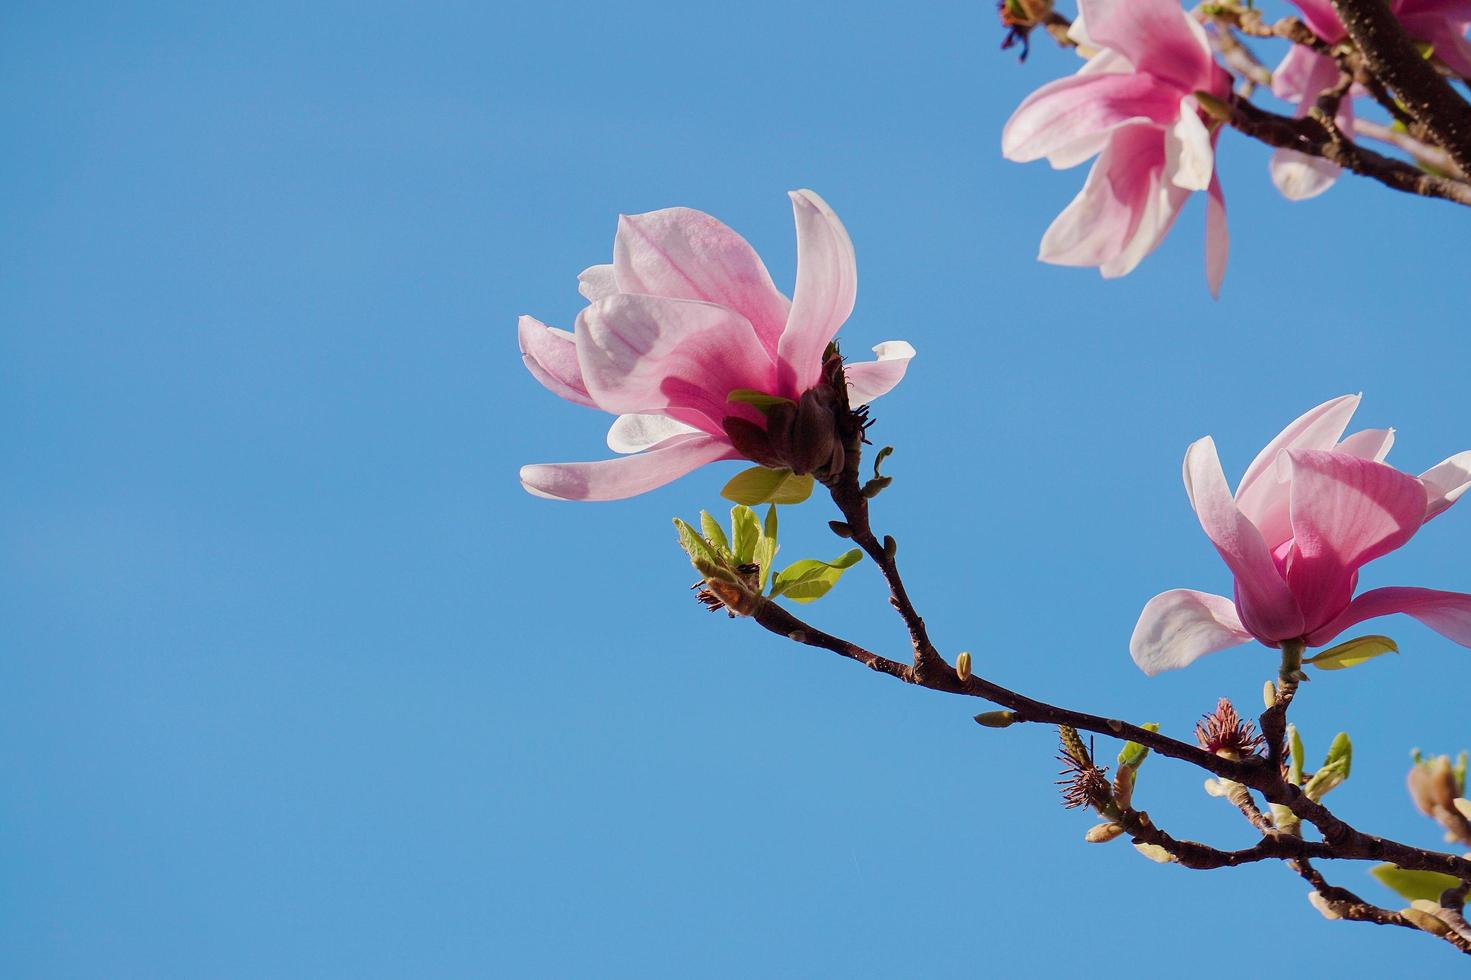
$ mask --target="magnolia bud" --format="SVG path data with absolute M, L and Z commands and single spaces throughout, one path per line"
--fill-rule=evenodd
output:
M 1091 843 L 1103 843 L 1111 841 L 1122 835 L 1124 831 L 1123 827 L 1114 823 L 1101 823 L 1089 829 L 1085 836 L 1085 841 Z
M 1175 862 L 1175 858 L 1170 852 L 1160 845 L 1136 842 L 1134 846 L 1137 851 L 1152 861 L 1163 864 Z
M 971 675 L 971 656 L 969 652 L 962 652 L 957 655 L 955 668 L 958 676 L 961 681 L 967 681 Z
M 1450 927 L 1436 915 L 1412 907 L 1400 910 L 1401 916 L 1422 930 L 1437 936 L 1446 936 L 1450 931 Z
M 1308 900 L 1326 919 L 1337 920 L 1342 918 L 1341 914 L 1337 911 L 1333 904 L 1315 889 L 1308 894 Z
M 1005 710 L 998 710 L 975 715 L 974 719 L 977 723 L 985 727 L 1002 729 L 1009 727 L 1018 721 L 1013 711 Z
M 1121 808 L 1127 808 L 1131 806 L 1134 787 L 1138 769 L 1126 766 L 1120 766 L 1113 781 L 1114 802 Z
M 1418 762 L 1411 767 L 1407 780 L 1410 796 L 1416 807 L 1427 816 L 1434 816 L 1437 810 L 1448 810 L 1455 807 L 1458 794 L 1457 782 L 1449 757 L 1442 755 L 1432 759 Z
M 1265 682 L 1263 690 L 1263 701 L 1265 707 L 1270 708 L 1274 705 L 1277 693 L 1276 687 L 1273 681 L 1269 680 Z

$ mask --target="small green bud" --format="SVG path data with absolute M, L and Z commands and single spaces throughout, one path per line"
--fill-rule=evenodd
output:
M 852 536 L 852 529 L 847 523 L 840 521 L 834 520 L 827 523 L 834 534 L 844 539 L 850 539 Z
M 1089 843 L 1105 843 L 1113 840 L 1124 834 L 1124 828 L 1117 823 L 1101 823 L 1089 829 L 1085 835 L 1085 841 Z
M 1017 722 L 1015 712 L 1008 710 L 999 710 L 978 714 L 973 718 L 977 723 L 985 727 L 1001 729 L 1009 727 Z
M 1229 104 L 1208 92 L 1197 91 L 1192 94 L 1202 110 L 1219 122 L 1227 122 L 1232 118 L 1233 112 Z
M 1300 820 L 1288 807 L 1278 804 L 1271 804 L 1271 811 L 1273 822 L 1280 833 L 1292 836 L 1300 836 Z
M 897 541 L 890 535 L 886 535 L 883 542 L 884 552 L 887 558 L 891 560 L 896 556 L 897 550 Z
M 1130 741 L 1125 743 L 1117 758 L 1118 765 L 1122 768 L 1137 769 L 1148 756 L 1150 749 L 1136 742 Z M 1158 732 L 1160 728 L 1160 723 L 1149 722 L 1140 727 L 1151 732 Z

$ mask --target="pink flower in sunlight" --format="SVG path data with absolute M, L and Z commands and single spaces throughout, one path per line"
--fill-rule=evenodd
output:
M 1471 0 L 1390 0 L 1390 6 L 1409 36 L 1432 45 L 1434 55 L 1462 77 L 1471 77 L 1471 43 L 1466 40 L 1467 27 L 1471 25 Z M 1332 58 L 1300 45 L 1293 45 L 1272 75 L 1272 91 L 1280 98 L 1297 104 L 1297 117 L 1305 116 L 1320 94 L 1337 84 L 1340 70 Z M 1279 149 L 1273 152 L 1269 166 L 1272 180 L 1284 196 L 1295 201 L 1321 195 L 1334 183 L 1341 169 L 1337 164 L 1293 150 Z M 1346 31 L 1329 0 L 1291 0 L 1301 12 L 1304 23 L 1321 39 L 1333 45 L 1346 38 Z M 1345 98 L 1335 118 L 1340 129 L 1351 138 L 1355 132 L 1352 98 Z
M 1271 648 L 1294 638 L 1319 647 L 1361 621 L 1400 611 L 1459 643 L 1471 647 L 1471 595 L 1405 587 L 1378 588 L 1354 597 L 1360 567 L 1404 545 L 1427 521 L 1449 508 L 1471 485 L 1471 451 L 1459 453 L 1415 478 L 1383 463 L 1393 441 L 1393 429 L 1366 430 L 1341 438 L 1360 399 L 1352 394 L 1326 402 L 1294 421 L 1256 456 L 1232 497 L 1210 436 L 1191 444 L 1184 461 L 1185 488 L 1202 526 L 1235 577 L 1234 599 L 1188 590 L 1170 590 L 1148 601 L 1129 643 L 1134 661 L 1149 675 L 1184 666 L 1203 655 L 1256 639 Z
M 556 499 L 605 500 L 624 498 L 655 489 L 705 464 L 747 455 L 733 445 L 728 426 L 761 440 L 766 419 L 750 405 L 726 400 L 733 390 L 747 389 L 784 398 L 807 408 L 821 381 L 825 348 L 852 311 L 857 291 L 854 250 L 845 228 L 830 207 L 812 190 L 791 192 L 797 230 L 797 276 L 791 301 L 776 289 L 758 254 L 735 232 L 706 213 L 679 207 L 619 218 L 612 264 L 589 267 L 579 276 L 580 290 L 590 303 L 577 317 L 574 333 L 556 329 L 525 315 L 519 321 L 519 343 L 527 368 L 546 388 L 564 399 L 618 415 L 607 435 L 608 446 L 623 457 L 594 462 L 528 465 L 519 471 L 523 486 L 533 494 Z M 845 365 L 850 401 L 856 408 L 889 391 L 900 381 L 915 350 L 903 341 L 888 341 L 874 348 L 877 360 Z
M 1225 270 L 1228 246 L 1223 195 L 1214 164 L 1216 135 L 1192 94 L 1200 90 L 1221 99 L 1229 98 L 1230 76 L 1214 62 L 1204 30 L 1175 0 L 1081 0 L 1071 35 L 1094 56 L 1073 76 L 1052 82 L 1033 93 L 1016 110 L 1003 130 L 1003 155 L 1018 162 L 1046 158 L 1056 169 L 1068 168 L 1098 154 L 1082 190 L 1045 232 L 1038 258 L 1058 265 L 1097 266 L 1106 278 L 1126 275 L 1163 240 L 1192 191 L 1207 191 L 1206 271 L 1209 288 L 1216 296 Z

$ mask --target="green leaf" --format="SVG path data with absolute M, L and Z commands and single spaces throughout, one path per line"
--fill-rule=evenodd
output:
M 1392 639 L 1381 635 L 1370 635 L 1350 640 L 1323 651 L 1303 661 L 1323 670 L 1338 670 L 1357 666 L 1386 653 L 1398 653 L 1398 647 Z
M 719 558 L 705 540 L 691 525 L 679 518 L 674 519 L 680 544 L 692 561 L 702 559 L 713 562 Z
M 727 395 L 727 401 L 751 405 L 764 413 L 767 409 L 779 404 L 796 404 L 791 399 L 772 395 L 751 389 L 734 389 Z
M 1407 900 L 1426 900 L 1438 903 L 1443 892 L 1459 884 L 1459 880 L 1451 876 L 1435 872 L 1403 869 L 1387 863 L 1375 866 L 1370 872 L 1378 881 Z
M 763 532 L 756 549 L 754 560 L 760 567 L 760 576 L 758 584 L 758 591 L 764 592 L 771 575 L 773 560 L 779 548 L 777 537 L 777 512 L 776 505 L 772 504 L 768 508 L 763 525 Z
M 1339 733 L 1333 742 L 1323 765 L 1312 776 L 1303 787 L 1304 794 L 1314 801 L 1320 800 L 1328 792 L 1344 782 L 1350 776 L 1352 756 L 1352 745 L 1346 733 Z
M 811 495 L 814 483 L 812 475 L 796 476 L 788 469 L 774 470 L 756 466 L 743 471 L 731 479 L 721 491 L 721 496 L 735 503 L 752 506 L 764 503 L 785 504 L 795 504 L 803 502 Z
M 1287 730 L 1289 741 L 1289 752 L 1290 756 L 1288 777 L 1288 781 L 1293 785 L 1298 786 L 1302 785 L 1304 747 L 1299 731 L 1295 725 L 1289 724 Z
M 752 562 L 755 557 L 757 546 L 762 536 L 761 527 L 752 508 L 742 505 L 738 505 L 731 510 L 732 542 L 731 550 L 735 563 L 742 564 Z
M 674 522 L 676 527 L 680 545 L 688 556 L 692 564 L 701 575 L 708 579 L 736 580 L 723 557 L 717 554 L 707 542 L 687 522 L 675 517 Z
M 1125 743 L 1118 756 L 1118 764 L 1120 768 L 1126 768 L 1137 769 L 1148 755 L 1150 750 L 1146 747 L 1135 742 L 1131 741 Z M 1152 732 L 1158 732 L 1160 728 L 1159 723 L 1146 723 L 1140 727 Z
M 1335 738 L 1325 759 L 1324 768 L 1341 764 L 1344 776 L 1348 776 L 1351 765 L 1352 755 L 1352 747 L 1350 737 L 1344 732 L 1340 732 Z
M 700 516 L 702 537 L 716 549 L 730 553 L 730 546 L 725 533 L 718 521 L 706 511 L 701 510 Z
M 858 549 L 852 549 L 830 562 L 824 562 L 814 559 L 805 559 L 795 562 L 779 573 L 772 587 L 772 596 L 783 595 L 797 602 L 804 603 L 813 601 L 823 596 L 834 586 L 845 570 L 861 560 L 862 552 Z

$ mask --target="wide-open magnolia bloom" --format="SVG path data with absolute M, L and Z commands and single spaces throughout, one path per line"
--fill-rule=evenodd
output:
M 1390 6 L 1408 35 L 1431 46 L 1434 56 L 1460 75 L 1471 78 L 1471 44 L 1465 37 L 1471 22 L 1471 0 L 1390 0 Z M 1293 45 L 1272 75 L 1272 90 L 1278 97 L 1297 104 L 1297 117 L 1305 116 L 1319 95 L 1337 84 L 1340 70 L 1332 58 L 1300 45 Z M 1331 187 L 1338 175 L 1341 167 L 1326 160 L 1291 150 L 1277 149 L 1270 160 L 1270 172 L 1275 185 L 1288 199 L 1299 200 L 1314 197 Z M 1346 31 L 1329 0 L 1291 0 L 1301 10 L 1303 22 L 1321 39 L 1334 45 L 1346 38 Z M 1351 97 L 1341 101 L 1336 121 L 1347 136 L 1354 136 L 1354 117 Z
M 1079 0 L 1080 14 L 1070 33 L 1083 49 L 1097 51 L 1075 75 L 1049 83 L 1024 100 L 1004 127 L 1002 149 L 1006 158 L 1022 162 L 1045 158 L 1056 168 L 1068 168 L 1098 154 L 1083 189 L 1045 232 L 1039 254 L 1041 261 L 1072 266 L 1097 266 L 1106 278 L 1126 275 L 1163 240 L 1192 191 L 1208 191 L 1206 269 L 1211 294 L 1217 294 L 1227 261 L 1228 240 L 1222 191 L 1214 165 L 1215 135 L 1192 94 L 1200 90 L 1221 99 L 1229 98 L 1230 76 L 1215 63 L 1203 27 L 1174 0 Z
M 1133 659 L 1148 675 L 1183 666 L 1206 654 L 1255 640 L 1273 648 L 1290 639 L 1319 647 L 1364 620 L 1402 611 L 1462 645 L 1471 646 L 1471 595 L 1405 587 L 1378 588 L 1354 597 L 1360 567 L 1404 545 L 1423 524 L 1444 511 L 1471 486 L 1471 451 L 1459 453 L 1415 478 L 1383 463 L 1393 441 L 1393 429 L 1366 430 L 1341 438 L 1360 399 L 1353 394 L 1325 402 L 1293 422 L 1257 455 L 1232 496 L 1210 436 L 1191 444 L 1184 461 L 1185 488 L 1201 525 L 1235 577 L 1234 599 L 1185 589 L 1157 595 L 1146 604 L 1129 643 Z
M 854 308 L 857 271 L 852 243 L 839 218 L 816 193 L 802 189 L 791 193 L 797 229 L 797 277 L 791 301 L 776 289 L 761 259 L 742 237 L 708 214 L 680 207 L 619 218 L 612 264 L 593 266 L 579 275 L 580 291 L 589 301 L 569 333 L 524 316 L 519 321 L 519 344 L 526 367 L 546 388 L 564 399 L 619 415 L 606 436 L 610 449 L 628 456 L 596 462 L 528 465 L 519 471 L 523 486 L 534 494 L 555 499 L 606 500 L 628 497 L 659 487 L 709 462 L 742 457 L 725 429 L 732 418 L 764 427 L 767 420 L 752 405 L 727 401 L 732 391 L 744 388 L 798 402 L 821 381 L 824 350 Z M 900 340 L 875 346 L 877 360 L 844 366 L 852 405 L 863 405 L 894 387 L 903 376 L 914 348 Z

